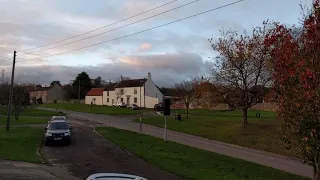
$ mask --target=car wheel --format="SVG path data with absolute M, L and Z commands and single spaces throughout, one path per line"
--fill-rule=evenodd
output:
M 47 141 L 45 141 L 44 144 L 45 146 L 49 146 L 49 142 Z

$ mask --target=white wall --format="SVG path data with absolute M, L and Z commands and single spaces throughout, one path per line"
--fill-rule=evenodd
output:
M 128 101 L 129 99 L 129 104 L 136 104 L 141 107 L 144 107 L 144 89 L 143 85 L 140 89 L 140 87 L 132 87 L 120 88 L 116 88 L 116 91 L 120 91 L 120 89 L 122 89 L 124 90 L 124 94 L 119 98 L 117 103 L 121 102 L 121 98 L 123 98 L 123 102 L 127 104 L 128 103 L 127 99 Z M 115 91 L 114 95 L 115 103 L 116 101 L 116 93 Z M 134 92 L 135 88 L 137 91 L 137 93 L 135 95 Z M 137 101 L 135 103 L 134 101 L 135 97 Z M 140 93 L 141 91 L 141 95 L 140 97 Z
M 146 106 L 144 107 L 149 108 L 154 108 L 154 105 L 159 103 L 159 99 L 154 97 L 147 96 L 145 97 L 146 99 Z
M 98 105 L 102 105 L 102 98 L 103 100 L 102 96 L 86 96 L 85 99 L 85 104 L 91 104 L 92 101 L 94 103 L 92 104 Z M 94 100 L 95 97 L 95 102 Z
M 157 88 L 152 80 L 153 79 L 147 79 L 146 83 L 145 84 L 145 88 L 146 94 L 144 95 L 151 97 L 153 97 L 158 99 L 158 100 L 157 104 L 158 103 L 163 101 L 163 95 L 158 88 Z
M 116 100 L 115 91 L 109 91 L 109 97 L 108 95 L 108 91 L 103 91 L 103 105 L 106 105 L 111 106 L 116 103 Z M 112 104 L 112 100 L 114 101 Z M 109 103 L 108 101 L 109 98 Z

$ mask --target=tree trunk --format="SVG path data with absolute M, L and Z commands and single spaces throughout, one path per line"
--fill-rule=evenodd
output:
M 247 121 L 248 117 L 248 113 L 247 115 L 248 110 L 249 109 L 245 108 L 243 110 L 243 122 L 244 124 L 248 124 L 248 119 Z
M 186 118 L 188 118 L 188 114 L 189 106 L 186 107 L 187 114 Z
M 318 166 L 319 167 L 314 166 L 314 180 L 320 180 L 320 167 Z

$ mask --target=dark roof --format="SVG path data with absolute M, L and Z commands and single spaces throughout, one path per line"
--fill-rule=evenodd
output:
M 103 94 L 104 88 L 91 88 L 91 90 L 85 95 L 88 96 L 103 96 Z
M 52 88 L 53 87 L 48 86 L 50 87 L 38 87 L 34 88 L 31 90 L 29 91 L 46 91 Z
M 118 83 L 115 87 L 116 88 L 134 87 L 140 87 L 144 85 L 144 83 L 148 80 L 146 79 L 132 79 L 130 80 L 124 80 Z
M 105 91 L 111 91 L 115 90 L 115 85 L 116 87 L 117 83 L 111 83 L 107 85 L 106 86 L 104 90 Z

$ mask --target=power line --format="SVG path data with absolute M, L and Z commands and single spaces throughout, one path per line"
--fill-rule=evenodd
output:
M 107 27 L 110 26 L 114 25 L 119 23 L 133 18 L 138 16 L 149 12 L 154 10 L 165 6 L 174 2 L 178 1 L 179 0 L 174 0 L 169 2 L 168 2 L 159 6 L 153 8 L 142 12 L 129 17 L 123 19 L 107 25 L 103 26 L 99 28 L 88 31 L 84 33 L 73 36 L 72 37 L 61 40 L 48 44 L 33 48 L 29 49 L 21 50 L 24 51 L 29 51 L 35 49 L 36 49 L 44 47 L 58 43 L 71 39 L 84 35 L 89 33 L 94 32 Z
M 35 53 L 43 51 L 60 47 L 71 44 L 82 41 L 88 39 L 104 34 L 127 27 L 138 23 L 144 21 L 161 15 L 167 13 L 181 8 L 192 4 L 201 1 L 199 0 L 195 0 L 188 3 L 181 5 L 169 10 L 159 13 L 155 15 L 153 15 L 149 17 L 136 21 L 135 22 L 124 25 L 117 28 L 112 29 L 101 33 L 97 34 L 81 39 L 67 43 L 60 45 L 51 47 L 36 51 L 31 52 L 34 53 Z
M 135 35 L 139 34 L 155 29 L 166 26 L 172 24 L 188 19 L 204 14 L 209 13 L 209 12 L 224 8 L 241 2 L 245 0 L 239 0 L 231 3 L 211 9 L 195 14 L 187 17 L 183 18 L 167 23 L 160 25 L 147 29 L 130 34 L 120 37 L 105 41 L 91 45 L 80 48 L 75 49 L 68 51 L 55 54 L 49 55 L 50 56 L 45 56 L 39 57 L 42 58 L 50 57 L 54 56 L 80 50 L 91 47 L 106 43 L 117 40 L 129 37 Z M 35 58 L 33 59 L 28 59 L 31 60 L 39 59 L 40 58 Z

